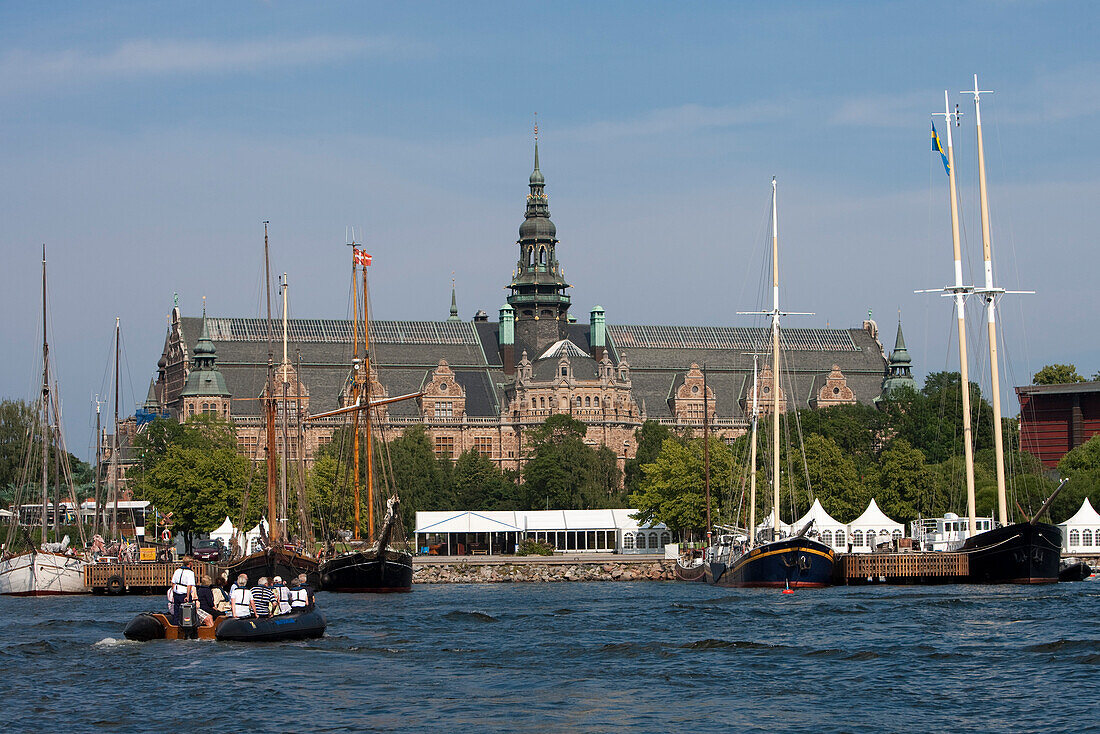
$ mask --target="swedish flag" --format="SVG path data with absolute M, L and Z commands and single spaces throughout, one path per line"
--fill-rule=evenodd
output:
M 950 168 L 948 158 L 940 142 L 934 123 L 932 123 L 931 136 L 931 150 L 940 154 L 945 171 L 950 176 Z

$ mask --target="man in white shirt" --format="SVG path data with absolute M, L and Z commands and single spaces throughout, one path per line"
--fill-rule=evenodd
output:
M 171 580 L 174 605 L 173 616 L 173 622 L 176 626 L 180 624 L 181 605 L 188 601 L 192 601 L 197 598 L 196 587 L 197 582 L 194 572 L 191 567 L 192 559 L 188 556 L 184 556 L 182 566 L 174 572 Z

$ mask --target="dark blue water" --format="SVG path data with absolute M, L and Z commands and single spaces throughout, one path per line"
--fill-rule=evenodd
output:
M 882 587 L 805 590 L 785 596 L 774 590 L 731 590 L 681 583 L 591 583 L 418 586 L 412 594 L 383 596 L 318 595 L 330 625 L 326 638 L 309 643 L 122 642 L 122 627 L 136 613 L 156 606 L 154 597 L 0 598 L 0 713 L 8 731 L 367 731 L 861 731 L 1098 731 L 1100 708 L 1100 582 L 1035 587 Z

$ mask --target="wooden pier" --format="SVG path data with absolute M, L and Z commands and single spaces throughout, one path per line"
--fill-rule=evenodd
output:
M 167 590 L 174 572 L 184 564 L 180 562 L 137 562 L 135 563 L 96 563 L 85 566 L 84 579 L 85 586 L 93 593 L 101 594 L 146 593 L 162 593 Z M 217 566 L 213 564 L 194 562 L 191 566 L 199 579 L 205 574 L 216 580 L 218 574 Z
M 920 585 L 956 583 L 964 582 L 969 576 L 968 555 L 961 553 L 939 552 L 902 552 L 891 553 L 844 554 L 839 556 L 835 567 L 834 582 L 839 585 L 853 585 L 878 583 L 903 585 L 908 584 Z

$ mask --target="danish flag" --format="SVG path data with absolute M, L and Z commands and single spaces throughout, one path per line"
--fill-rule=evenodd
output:
M 371 266 L 371 255 L 357 248 L 353 248 L 353 263 L 356 265 Z

